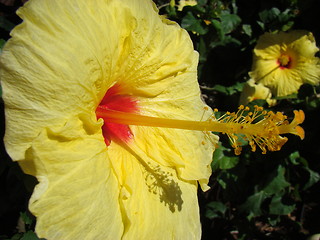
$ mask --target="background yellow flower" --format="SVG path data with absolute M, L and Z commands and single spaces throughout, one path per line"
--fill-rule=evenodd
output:
M 320 79 L 320 72 L 319 59 L 315 55 L 318 50 L 312 33 L 305 31 L 296 30 L 287 33 L 285 32 L 280 32 L 275 34 L 271 33 L 266 33 L 260 37 L 254 50 L 252 70 L 250 73 L 250 77 L 255 81 L 271 89 L 272 93 L 276 96 L 283 96 L 298 92 L 299 87 L 304 83 L 318 84 Z

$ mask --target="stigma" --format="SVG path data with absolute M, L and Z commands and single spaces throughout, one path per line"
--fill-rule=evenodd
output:
M 126 113 L 138 113 L 138 101 L 132 96 L 125 93 L 124 87 L 118 84 L 116 84 L 109 88 L 108 90 L 98 106 L 96 110 L 96 115 L 97 119 L 101 118 L 105 121 L 102 127 L 102 133 L 106 144 L 108 147 L 111 143 L 111 141 L 122 142 L 127 142 L 131 141 L 134 137 L 132 131 L 131 133 L 130 127 L 126 124 L 122 124 L 118 122 L 112 122 L 104 117 L 104 113 L 110 111 L 116 111 Z
M 280 68 L 281 69 L 287 69 L 291 68 L 292 61 L 291 57 L 285 54 L 282 54 L 278 59 L 277 61 Z

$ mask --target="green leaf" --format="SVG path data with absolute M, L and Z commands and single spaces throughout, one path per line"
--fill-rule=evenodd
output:
M 226 95 L 232 95 L 242 91 L 244 83 L 237 82 L 237 83 L 234 84 L 234 85 L 226 87 L 227 86 L 219 85 L 220 84 L 215 85 L 212 89 L 213 90 L 223 93 Z
M 221 22 L 215 19 L 211 20 L 211 23 L 217 31 L 218 33 L 221 32 Z
M 233 150 L 228 148 L 225 148 L 219 141 L 218 145 L 219 144 L 215 151 L 213 156 L 212 167 L 214 170 L 221 169 L 230 169 L 234 167 L 238 164 L 239 160 L 239 158 L 234 156 L 233 154 Z M 227 156 L 226 154 L 230 154 L 232 156 Z
M 212 219 L 218 217 L 223 217 L 227 209 L 227 207 L 221 202 L 214 201 L 209 203 L 206 206 L 207 209 L 206 210 L 205 216 L 210 219 Z
M 220 163 L 220 169 L 230 169 L 234 167 L 238 164 L 239 160 L 239 158 L 237 157 L 229 157 L 223 156 L 225 157 L 221 158 Z
M 271 216 L 273 217 L 268 217 L 268 221 L 271 226 L 275 226 L 277 223 L 281 222 L 281 217 L 279 216 Z
M 206 33 L 207 33 L 207 29 L 203 28 L 201 24 L 202 20 L 200 19 L 195 18 L 193 14 L 190 12 L 189 11 L 183 19 L 182 18 L 181 26 L 188 31 L 194 32 L 199 34 L 202 35 Z
M 280 10 L 277 8 L 272 8 L 268 10 L 265 10 L 259 13 L 259 16 L 261 20 L 263 23 L 267 23 L 271 22 L 276 19 L 277 19 L 280 13 Z
M 232 187 L 238 180 L 239 182 L 239 175 L 238 173 L 234 173 L 230 171 L 226 170 L 221 170 L 217 176 L 216 179 L 219 184 L 223 189 L 228 189 L 226 188 L 230 186 Z
M 227 184 L 223 179 L 219 179 L 217 180 L 220 186 L 224 189 L 226 189 L 227 185 Z
M 252 36 L 252 30 L 251 25 L 247 24 L 243 24 L 242 27 L 242 31 L 243 29 L 244 33 L 250 37 Z
M 31 225 L 33 221 L 28 215 L 26 212 L 22 212 L 21 211 L 20 216 L 25 224 L 27 225 Z
M 318 109 L 320 105 L 320 103 L 319 99 L 315 99 L 313 100 L 308 102 L 307 104 L 308 108 L 312 110 L 313 109 Z
M 241 18 L 237 15 L 224 12 L 223 13 L 221 16 L 221 28 L 223 32 L 223 33 L 227 34 L 231 32 L 237 28 L 237 27 L 241 22 Z
M 257 21 L 257 24 L 262 28 L 260 29 L 265 30 L 265 24 L 263 22 L 259 21 Z
M 175 7 L 170 4 L 165 7 L 167 14 L 169 18 L 173 18 L 177 16 L 177 12 Z
M 268 176 L 268 180 L 269 180 L 267 184 L 263 189 L 264 192 L 269 195 L 275 194 L 280 192 L 287 187 L 291 186 L 290 185 L 290 183 L 286 181 L 285 176 L 285 168 L 282 166 L 277 166 L 279 167 Z
M 296 151 L 294 152 L 289 155 L 289 159 L 291 163 L 295 165 L 299 165 L 300 163 L 298 159 L 299 159 L 300 155 L 298 151 Z
M 269 207 L 269 212 L 270 214 L 281 215 L 286 215 L 290 213 L 295 209 L 295 205 L 290 205 L 284 204 L 282 200 L 284 198 L 280 195 L 275 195 L 272 199 L 270 204 Z
M 188 9 L 192 9 L 192 11 L 198 13 L 198 14 L 202 14 L 206 12 L 206 8 L 202 6 L 198 3 L 196 4 L 198 5 L 191 6 L 187 6 L 185 7 L 188 11 Z
M 308 167 L 308 163 L 305 159 L 301 157 L 299 152 L 297 151 L 294 152 L 289 155 L 289 159 L 292 164 L 297 165 L 301 164 L 306 167 Z
M 290 18 L 292 18 L 291 10 L 289 9 L 287 9 L 285 10 L 278 15 L 277 17 L 279 21 L 279 22 L 283 23 L 288 22 Z
M 262 213 L 261 206 L 263 202 L 267 197 L 267 196 L 264 191 L 260 191 L 254 194 L 249 197 L 248 198 L 245 203 L 240 206 L 240 209 L 245 212 L 249 214 L 250 218 L 252 216 L 260 216 Z
M 286 31 L 290 30 L 293 26 L 294 25 L 294 21 L 289 21 L 284 25 L 283 25 L 281 29 L 282 31 Z
M 307 183 L 305 185 L 303 189 L 304 190 L 305 190 L 312 186 L 316 183 L 320 181 L 320 175 L 316 172 L 307 167 L 304 167 L 304 169 L 308 171 L 309 175 L 309 179 Z
M 32 231 L 29 231 L 25 233 L 21 239 L 22 240 L 39 240 L 39 239 L 36 234 Z

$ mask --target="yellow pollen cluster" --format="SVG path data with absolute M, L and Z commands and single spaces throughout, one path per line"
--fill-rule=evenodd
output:
M 211 117 L 213 121 L 226 124 L 227 128 L 220 132 L 227 134 L 234 149 L 236 155 L 240 154 L 242 149 L 240 139 L 247 141 L 251 147 L 252 151 L 256 151 L 256 145 L 261 149 L 264 155 L 267 151 L 278 151 L 286 142 L 288 138 L 280 136 L 280 134 L 289 133 L 297 135 L 302 139 L 304 138 L 304 130 L 299 126 L 304 120 L 304 115 L 303 111 L 294 111 L 295 116 L 292 122 L 289 124 L 286 116 L 279 112 L 266 111 L 262 107 L 254 106 L 254 111 L 250 111 L 249 107 L 244 107 L 242 104 L 238 109 L 238 111 L 232 113 L 228 112 L 219 118 L 217 119 L 213 116 Z

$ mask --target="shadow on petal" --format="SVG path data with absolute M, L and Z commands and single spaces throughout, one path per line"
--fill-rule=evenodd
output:
M 168 207 L 171 212 L 180 211 L 182 210 L 182 206 L 183 202 L 182 197 L 182 192 L 180 187 L 177 181 L 177 176 L 171 172 L 163 170 L 163 167 L 158 164 L 153 163 L 149 161 L 150 157 L 147 156 L 141 149 L 136 146 L 130 144 L 125 146 L 123 145 L 140 163 L 143 167 L 144 171 L 143 174 L 145 179 L 145 183 L 147 186 L 150 193 L 158 195 L 161 203 Z M 144 160 L 148 158 L 148 161 Z
M 145 173 L 144 171 L 146 185 L 151 193 L 159 195 L 160 201 L 164 203 L 165 205 L 169 207 L 170 211 L 175 212 L 176 210 L 181 211 L 183 202 L 182 197 L 181 199 L 182 192 L 177 182 L 174 181 L 172 173 L 166 172 L 161 169 L 160 165 L 152 166 L 152 163 L 148 162 L 147 169 L 145 166 Z

